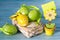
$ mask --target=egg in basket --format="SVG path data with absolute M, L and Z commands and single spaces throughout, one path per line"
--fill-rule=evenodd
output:
M 19 30 L 22 34 L 23 32 L 23 35 L 27 37 L 28 38 L 29 38 L 36 35 L 41 34 L 43 31 L 43 26 L 41 22 L 41 14 L 39 10 L 40 9 L 34 6 L 28 6 L 25 5 L 21 6 L 21 8 L 15 13 L 17 14 L 15 14 L 10 17 L 12 21 L 12 24 L 18 27 Z

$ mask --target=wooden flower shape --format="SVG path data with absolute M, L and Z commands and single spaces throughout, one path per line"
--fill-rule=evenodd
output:
M 56 15 L 56 14 L 55 10 L 50 10 L 45 13 L 47 14 L 44 14 L 45 19 L 49 21 L 51 21 L 55 19 Z

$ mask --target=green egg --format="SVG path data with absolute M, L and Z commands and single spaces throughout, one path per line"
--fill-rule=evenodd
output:
M 14 25 L 6 23 L 1 29 L 0 27 L 0 29 L 4 34 L 8 35 L 12 35 L 17 33 L 17 29 Z
M 41 13 L 37 10 L 33 9 L 35 10 L 31 10 L 29 13 L 28 17 L 29 17 L 31 21 L 37 21 L 41 19 Z

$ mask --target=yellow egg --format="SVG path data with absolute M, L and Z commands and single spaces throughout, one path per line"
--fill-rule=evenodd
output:
M 13 15 L 9 17 L 13 20 L 16 20 L 17 15 Z
M 28 17 L 26 15 L 18 14 L 17 19 L 18 24 L 21 26 L 27 26 L 28 24 Z

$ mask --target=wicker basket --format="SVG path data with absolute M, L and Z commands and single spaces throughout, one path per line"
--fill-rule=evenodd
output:
M 42 33 L 43 32 L 43 28 L 41 24 L 37 25 L 36 26 L 35 22 L 31 22 L 27 27 L 22 27 L 19 25 L 18 25 L 16 21 L 12 20 L 12 24 L 17 26 L 19 28 L 19 32 L 20 30 L 22 34 L 23 32 L 23 35 L 27 37 L 28 38 L 29 38 L 38 34 Z

